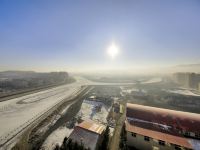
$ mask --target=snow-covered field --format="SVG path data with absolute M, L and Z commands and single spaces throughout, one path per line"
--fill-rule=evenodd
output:
M 60 147 L 65 137 L 69 137 L 69 136 L 73 130 L 74 129 L 69 129 L 64 126 L 61 127 L 56 130 L 46 139 L 41 148 L 41 150 L 53 150 L 57 143 Z
M 83 120 L 92 120 L 103 123 L 107 123 L 106 118 L 108 114 L 108 109 L 103 103 L 99 102 L 84 100 L 81 107 L 80 112 L 79 110 L 78 116 L 81 116 Z M 43 147 L 42 145 L 41 150 L 53 150 L 53 148 L 57 145 L 55 144 L 61 145 L 63 141 L 64 137 L 69 137 L 70 133 L 74 130 L 72 129 L 68 129 L 67 127 L 63 126 L 59 128 L 52 133 L 51 134 L 45 141 L 43 144 Z M 100 112 L 96 112 L 94 109 L 95 106 L 99 106 L 97 105 L 102 105 L 101 111 Z
M 162 80 L 162 78 L 158 77 L 157 78 L 153 78 L 147 81 L 143 82 L 140 82 L 144 84 L 155 83 L 163 81 Z
M 99 83 L 93 82 L 81 77 L 76 77 L 76 82 L 73 83 L 60 86 L 50 89 L 35 93 L 20 97 L 5 101 L 1 102 L 0 103 L 0 145 L 4 143 L 8 139 L 17 133 L 46 111 L 51 108 L 64 99 L 72 97 L 79 91 L 80 91 L 82 85 L 108 85 L 111 83 Z M 101 120 L 105 121 L 105 114 L 107 117 L 107 110 L 103 107 L 101 112 L 94 115 L 94 119 Z M 89 116 L 91 114 L 91 110 L 93 106 L 87 106 L 87 104 L 83 105 L 83 109 L 82 110 L 84 114 L 89 114 L 82 117 L 88 118 L 85 116 Z M 115 83 L 111 84 L 114 85 Z
M 85 100 L 84 100 L 82 104 L 81 108 L 78 114 L 83 120 L 92 120 L 97 122 L 106 123 L 107 121 L 106 119 L 109 112 L 109 108 L 106 107 L 103 103 L 99 102 L 95 102 L 95 101 L 93 102 Z M 94 107 L 98 105 L 102 105 L 101 110 L 100 112 L 96 112 L 94 108 L 96 108 Z
M 178 89 L 176 90 L 164 90 L 171 93 L 172 93 L 184 95 L 193 96 L 200 96 L 199 94 L 196 94 L 191 91 L 187 89 Z
M 125 88 L 122 86 L 120 87 L 122 92 L 124 93 L 128 93 L 129 94 L 133 91 L 137 91 L 138 93 L 139 89 L 135 88 L 128 88 L 130 89 Z
M 143 89 L 139 90 L 141 89 L 135 88 L 124 88 L 123 86 L 119 87 L 121 88 L 121 92 L 124 93 L 131 94 L 133 92 L 140 92 L 145 93 L 147 92 Z
M 91 83 L 87 80 L 82 79 L 84 78 L 78 78 L 76 82 L 71 84 L 64 85 L 50 89 L 17 98 L 1 102 L 0 103 L 0 144 L 3 144 L 7 139 L 11 137 L 18 132 L 24 127 L 29 124 L 35 119 L 43 113 L 54 106 L 61 101 L 66 98 L 69 98 L 75 95 L 81 89 L 81 85 L 87 84 Z

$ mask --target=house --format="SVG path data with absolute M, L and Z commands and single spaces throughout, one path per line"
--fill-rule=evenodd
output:
M 169 150 L 173 149 L 177 150 L 182 149 L 197 149 L 200 145 L 199 134 L 200 136 L 200 115 L 198 114 L 191 113 L 172 110 L 152 107 L 134 104 L 127 103 L 126 112 L 126 116 L 125 127 L 127 139 L 127 145 L 130 147 L 134 147 L 138 149 L 147 150 L 153 149 L 156 150 Z
M 92 150 L 97 150 L 102 141 L 102 137 L 105 129 L 105 126 L 101 124 L 98 124 L 92 121 L 83 121 L 83 122 L 77 125 L 74 129 L 72 133 L 70 134 L 69 139 L 72 139 L 72 141 L 77 142 L 84 145 L 84 147 L 89 148 Z

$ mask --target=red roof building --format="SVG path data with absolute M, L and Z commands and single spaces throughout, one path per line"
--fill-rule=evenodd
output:
M 141 147 L 141 143 L 139 147 L 138 142 L 142 141 L 136 138 L 136 133 L 140 138 L 144 138 L 149 139 L 150 143 L 144 142 L 142 145 L 145 146 L 141 149 L 149 149 L 146 147 L 154 145 L 155 149 L 166 149 L 170 148 L 178 149 L 182 147 L 186 149 L 193 149 L 197 145 L 192 144 L 195 143 L 200 144 L 198 139 L 200 134 L 200 115 L 192 113 L 177 111 L 166 109 L 152 107 L 140 105 L 127 103 L 126 114 L 126 119 L 125 124 L 127 133 L 127 143 L 131 146 L 137 147 L 135 148 Z M 185 136 L 196 139 L 188 140 Z M 142 142 L 146 140 L 143 139 Z M 156 142 L 154 142 L 157 141 L 157 145 Z M 135 145 L 132 144 L 135 143 Z

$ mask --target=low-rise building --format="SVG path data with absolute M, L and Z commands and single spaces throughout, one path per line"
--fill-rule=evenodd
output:
M 152 149 L 157 150 L 169 150 L 173 149 L 177 150 L 182 149 L 197 149 L 197 147 L 200 147 L 200 115 L 198 114 L 184 112 L 152 107 L 133 104 L 128 103 L 126 110 L 126 116 L 125 127 L 127 139 L 127 146 L 138 148 L 136 149 L 148 150 Z
M 94 150 L 98 149 L 98 148 L 102 141 L 102 137 L 105 130 L 105 126 L 101 124 L 98 124 L 92 121 L 83 121 L 83 122 L 76 126 L 71 134 L 70 133 L 69 139 L 73 139 L 71 140 L 80 144 L 83 144 L 85 148 L 90 148 L 90 150 Z
M 173 78 L 175 82 L 187 88 L 199 89 L 198 88 L 198 84 L 200 81 L 200 74 L 194 73 L 190 73 L 181 72 L 173 74 Z
M 198 91 L 200 91 L 200 83 L 199 81 L 198 87 Z

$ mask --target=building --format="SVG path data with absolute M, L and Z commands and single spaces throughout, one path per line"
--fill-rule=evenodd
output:
M 200 74 L 192 73 L 175 73 L 173 76 L 174 81 L 179 84 L 185 87 L 190 88 L 198 89 L 198 84 L 200 81 Z
M 124 112 L 124 107 L 121 103 L 120 105 L 120 114 L 123 114 Z
M 113 105 L 113 110 L 115 113 L 119 113 L 120 111 L 120 106 L 119 102 L 115 102 Z
M 199 81 L 198 87 L 198 91 L 200 91 L 200 83 Z
M 102 142 L 102 138 L 105 128 L 105 126 L 100 124 L 98 124 L 92 121 L 83 121 L 83 122 L 76 126 L 71 134 L 70 133 L 69 139 L 72 139 L 72 141 L 77 142 L 84 145 L 84 147 L 89 148 L 92 150 L 96 150 L 101 143 Z
M 125 127 L 127 139 L 127 146 L 138 148 L 136 149 L 149 150 L 153 149 L 156 150 L 169 150 L 173 149 L 178 150 L 184 149 L 188 150 L 193 149 L 199 149 L 200 145 L 200 115 L 198 114 L 184 112 L 152 107 L 134 104 L 127 103 Z

